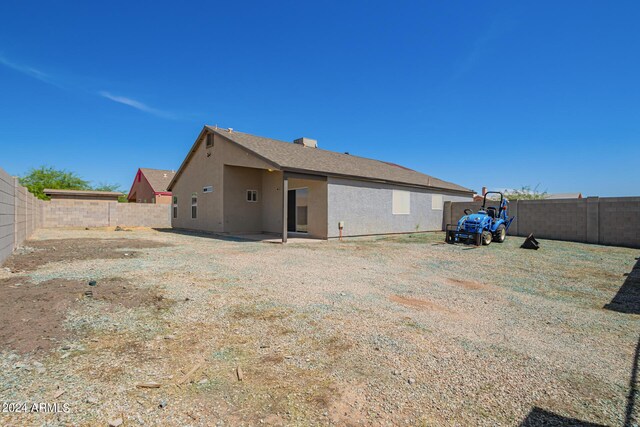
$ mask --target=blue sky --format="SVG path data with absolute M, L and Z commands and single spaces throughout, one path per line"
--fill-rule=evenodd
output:
M 640 195 L 640 1 L 491 2 L 452 1 L 256 2 L 38 2 L 11 0 L 0 3 L 0 166 L 16 176 L 42 164 L 73 170 L 92 182 L 118 183 L 127 191 L 138 167 L 177 169 L 204 123 L 289 141 L 302 136 L 316 138 L 322 148 L 390 161 L 478 190 L 483 186 L 509 188 L 531 185 L 553 193 L 580 191 L 587 195 L 613 196 Z

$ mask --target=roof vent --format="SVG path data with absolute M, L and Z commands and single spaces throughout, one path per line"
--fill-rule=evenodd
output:
M 164 173 L 163 176 L 163 178 L 167 178 L 168 174 L 167 176 L 167 173 Z
M 228 128 L 228 132 L 231 133 L 233 132 L 233 128 Z
M 302 145 L 306 147 L 317 148 L 317 140 L 312 139 L 302 137 L 304 138 L 299 138 L 292 141 L 296 144 Z

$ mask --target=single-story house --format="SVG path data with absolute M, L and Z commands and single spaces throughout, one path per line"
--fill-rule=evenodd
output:
M 175 175 L 175 171 L 169 170 L 162 170 L 146 168 L 139 168 L 137 172 L 127 197 L 129 203 L 146 203 L 167 204 L 171 204 L 171 192 L 166 189 Z
M 43 191 L 46 196 L 50 197 L 52 202 L 63 200 L 77 200 L 88 201 L 111 202 L 117 202 L 119 197 L 125 195 L 120 192 L 103 191 L 83 190 L 50 189 L 44 189 Z
M 291 235 L 325 239 L 342 236 L 353 236 L 441 230 L 443 219 L 443 205 L 445 201 L 472 201 L 473 190 L 392 163 L 319 149 L 315 140 L 300 138 L 291 143 L 215 127 L 205 126 L 200 133 L 167 189 L 172 192 L 172 226 L 176 228 L 234 234 L 279 233 L 284 241 Z

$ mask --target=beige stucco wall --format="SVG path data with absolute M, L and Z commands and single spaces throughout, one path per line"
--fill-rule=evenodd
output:
M 262 207 L 263 203 L 262 196 L 262 170 L 258 169 L 232 166 L 225 165 L 224 168 L 224 183 L 225 181 L 223 200 L 224 198 L 224 231 L 234 233 L 254 233 L 262 231 Z M 246 190 L 256 190 L 258 194 L 257 202 L 248 202 L 246 199 Z
M 328 215 L 327 202 L 327 181 L 299 179 L 290 178 L 288 186 L 289 190 L 304 188 L 308 188 L 308 236 L 318 238 L 327 238 L 327 219 Z
M 224 165 L 238 166 L 266 170 L 273 166 L 252 155 L 219 135 L 214 135 L 214 147 L 207 149 L 204 136 L 198 141 L 193 155 L 172 189 L 172 194 L 178 198 L 178 217 L 172 220 L 173 227 L 181 228 L 217 232 L 225 232 L 224 199 L 225 170 Z M 191 193 L 196 193 L 198 197 L 198 214 L 196 219 L 191 219 Z M 229 217 L 229 227 L 235 230 L 237 222 Z M 207 194 L 202 191 L 204 186 L 213 186 L 213 191 Z M 238 196 L 244 201 L 245 194 L 243 190 Z M 252 222 L 250 227 L 254 228 L 256 224 Z M 258 231 L 262 228 L 261 223 Z
M 273 171 L 263 170 L 262 181 L 262 231 L 270 233 L 282 233 L 282 211 L 283 203 L 282 186 L 283 174 L 279 171 Z
M 136 175 L 134 183 L 131 190 L 130 189 L 130 194 L 136 196 L 129 200 L 135 203 L 151 203 L 154 196 L 154 192 L 151 186 L 146 178 L 142 173 L 138 182 L 138 176 Z

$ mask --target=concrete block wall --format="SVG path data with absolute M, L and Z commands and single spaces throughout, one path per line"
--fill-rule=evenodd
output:
M 43 201 L 36 198 L 23 187 L 19 185 L 17 179 L 11 176 L 0 168 L 0 265 L 19 246 L 33 234 L 38 228 L 79 227 L 136 226 L 166 228 L 171 227 L 171 204 L 132 204 L 112 202 L 75 200 Z
M 111 225 L 148 227 L 163 228 L 171 228 L 171 204 L 121 203 L 110 203 L 112 210 L 110 216 Z
M 11 176 L 0 168 L 0 264 L 12 253 L 14 249 L 22 244 L 25 240 L 29 238 L 38 227 L 40 220 L 40 201 L 38 200 L 23 187 L 19 185 L 17 179 Z
M 4 170 L 0 169 L 0 264 L 12 253 L 15 246 L 15 179 L 5 172 Z
M 171 227 L 171 220 L 170 216 L 171 206 L 166 204 L 151 204 L 123 203 L 103 201 L 92 201 L 73 199 L 62 199 L 43 202 L 42 228 L 81 227 L 100 227 L 123 226 L 136 227 L 134 226 L 165 228 Z
M 640 197 L 601 198 L 591 197 L 580 199 L 529 200 L 516 200 L 510 202 L 510 216 L 517 216 L 509 230 L 509 235 L 526 236 L 532 233 L 537 237 L 551 239 L 640 248 Z M 456 224 L 466 208 L 476 211 L 481 207 L 481 202 L 450 202 L 445 204 L 445 217 L 443 227 L 447 224 Z

